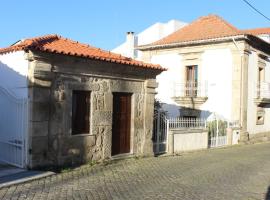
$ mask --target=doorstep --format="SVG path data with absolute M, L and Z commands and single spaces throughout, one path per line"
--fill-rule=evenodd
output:
M 111 160 L 119 160 L 124 159 L 131 158 L 135 157 L 134 154 L 130 153 L 125 153 L 121 154 L 115 155 L 111 157 Z
M 28 170 L 19 168 L 4 164 L 1 163 L 0 166 L 0 188 L 6 187 L 17 184 L 23 183 L 34 180 L 50 176 L 56 174 L 53 172 L 47 171 L 40 171 Z

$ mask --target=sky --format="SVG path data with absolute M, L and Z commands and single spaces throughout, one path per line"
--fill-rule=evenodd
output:
M 215 14 L 220 16 L 235 26 L 240 29 L 244 29 L 260 27 L 270 27 L 270 21 L 268 21 L 249 7 L 241 0 L 42 0 L 1 0 L 0 5 L 0 47 L 6 47 L 21 39 L 49 34 L 57 34 L 84 43 L 108 50 L 113 49 L 125 41 L 126 31 L 131 31 L 138 33 L 157 22 L 165 22 L 174 19 L 189 23 L 198 18 L 210 14 Z M 249 2 L 259 10 L 270 18 L 269 7 L 270 9 L 270 0 L 249 0 Z

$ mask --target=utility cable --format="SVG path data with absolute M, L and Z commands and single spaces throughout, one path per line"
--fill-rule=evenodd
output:
M 265 15 L 253 6 L 251 3 L 246 0 L 241 0 L 243 1 L 254 10 L 262 16 L 269 21 L 270 21 L 270 18 Z

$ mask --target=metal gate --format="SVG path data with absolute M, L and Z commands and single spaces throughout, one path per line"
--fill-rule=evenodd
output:
M 207 126 L 209 135 L 209 147 L 212 148 L 225 146 L 228 144 L 227 139 L 227 132 L 228 122 L 225 120 L 220 118 L 214 114 L 212 119 L 207 122 Z
M 19 167 L 24 168 L 26 161 L 25 142 L 27 138 L 26 136 L 28 120 L 27 113 L 28 115 L 28 105 L 27 99 L 19 99 L 9 91 L 1 87 L 0 88 L 0 161 Z
M 166 119 L 166 116 L 164 112 L 159 111 L 155 111 L 154 116 L 153 136 L 154 152 L 156 154 L 167 153 L 167 144 L 168 128 L 168 119 Z

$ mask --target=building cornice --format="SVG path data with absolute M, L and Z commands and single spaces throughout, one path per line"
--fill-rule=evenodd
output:
M 216 43 L 230 41 L 233 39 L 236 40 L 246 40 L 248 39 L 247 35 L 236 35 L 238 36 L 233 36 L 218 38 L 207 39 L 199 40 L 187 41 L 175 43 L 158 45 L 151 45 L 139 46 L 135 48 L 142 51 L 147 50 L 151 50 L 164 49 L 181 47 L 185 46 L 194 45 L 199 45 L 211 43 Z

